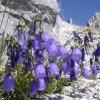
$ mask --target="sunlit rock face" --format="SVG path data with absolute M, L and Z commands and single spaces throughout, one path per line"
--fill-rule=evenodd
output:
M 100 28 L 100 12 L 96 12 L 94 16 L 92 16 L 88 22 L 88 25 L 96 28 Z
M 22 17 L 22 12 L 25 19 L 27 25 L 29 25 L 29 22 L 31 22 L 33 18 L 34 21 L 34 17 L 38 15 L 42 16 L 43 20 L 43 26 L 42 26 L 44 30 L 44 31 L 49 32 L 51 32 L 52 29 L 55 24 L 57 15 L 59 12 L 60 11 L 58 3 L 56 0 L 15 0 L 13 3 L 13 0 L 10 0 L 10 4 L 8 5 L 6 18 L 4 22 L 5 24 L 6 22 L 7 17 L 9 14 L 12 18 L 12 21 L 14 22 L 9 21 L 9 23 L 10 25 L 11 23 L 13 28 L 13 24 L 12 23 L 16 23 L 14 26 L 18 24 L 18 19 Z M 5 8 L 4 8 L 7 2 L 7 0 L 2 0 L 2 5 L 4 6 L 1 6 L 1 11 L 3 11 L 4 11 Z M 12 2 L 13 4 L 11 13 L 10 10 L 11 9 L 9 9 L 11 5 Z M 4 13 L 2 12 L 1 12 L 1 13 L 1 17 L 2 15 Z M 1 19 L 2 17 L 0 19 L 1 22 Z M 8 28 L 7 30 L 9 30 Z M 17 19 L 17 22 L 16 21 Z

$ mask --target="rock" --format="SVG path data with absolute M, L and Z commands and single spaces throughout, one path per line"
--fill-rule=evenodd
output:
M 100 12 L 96 12 L 95 15 L 90 18 L 88 22 L 88 25 L 92 27 L 99 28 L 100 28 Z
M 79 83 L 74 83 L 76 82 L 72 83 L 72 85 L 67 87 L 63 87 L 65 88 L 61 91 L 63 92 L 62 95 L 64 92 L 64 95 L 72 97 L 74 100 L 81 100 L 79 99 L 84 100 L 88 100 L 86 99 L 91 100 L 99 100 L 100 98 L 100 79 L 93 80 L 89 80 L 82 78 L 80 78 L 76 81 Z
M 72 83 L 72 87 L 75 89 L 80 89 L 81 90 L 85 89 L 89 86 L 90 86 L 93 81 L 94 80 L 88 80 L 84 78 L 78 78 L 77 81 L 77 83 Z
M 57 15 L 58 14 L 60 10 L 58 4 L 59 3 L 55 0 L 46 0 L 48 1 L 42 0 L 28 0 L 30 1 L 24 0 L 16 0 L 18 1 L 14 1 L 12 8 L 12 10 L 13 11 L 9 12 L 9 9 L 10 8 L 9 5 L 8 5 L 9 8 L 7 10 L 7 13 L 11 15 L 13 17 L 17 19 L 21 18 L 23 12 L 23 16 L 26 22 L 26 24 L 29 24 L 30 20 L 31 22 L 33 18 L 34 19 L 35 16 L 38 15 L 42 16 L 43 20 L 44 24 L 43 22 L 43 27 L 44 31 L 49 32 L 51 32 L 52 28 L 55 24 L 56 19 Z M 3 0 L 2 3 L 5 7 L 7 0 Z M 13 23 L 15 23 L 14 19 L 13 21 L 12 19 Z M 9 1 L 12 2 L 12 1 L 13 0 Z M 2 6 L 1 9 L 2 11 Z M 4 9 L 3 10 L 4 12 Z
M 62 94 L 66 95 L 70 95 L 73 91 L 73 87 L 69 86 L 68 87 L 64 87 L 62 91 Z
M 37 100 L 73 100 L 73 98 L 72 97 L 59 94 L 53 94 L 49 95 L 46 95 L 38 98 Z
M 96 76 L 96 79 L 100 79 L 100 74 L 99 72 Z

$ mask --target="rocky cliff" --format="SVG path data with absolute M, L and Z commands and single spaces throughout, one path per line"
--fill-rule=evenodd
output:
M 5 13 L 3 24 L 1 30 L 3 33 L 5 25 L 7 21 L 8 16 L 9 16 L 9 20 L 8 25 L 9 28 L 6 29 L 6 32 L 12 33 L 11 32 L 10 30 L 14 29 L 15 27 L 18 23 L 19 18 L 23 17 L 22 16 L 22 13 L 27 25 L 33 20 L 36 15 L 42 16 L 43 20 L 43 26 L 42 26 L 44 29 L 44 31 L 50 32 L 55 24 L 56 20 L 56 18 L 60 10 L 58 4 L 56 0 L 10 0 L 9 4 L 7 5 L 6 14 Z M 1 5 L 0 22 L 1 22 L 3 14 L 5 9 L 5 5 L 7 4 L 7 0 L 2 0 L 1 4 L 3 5 Z M 12 10 L 11 7 L 11 5 L 12 6 Z M 11 12 L 10 10 L 11 9 Z
M 100 12 L 96 12 L 95 15 L 90 18 L 88 22 L 88 25 L 92 27 L 99 28 L 100 28 Z

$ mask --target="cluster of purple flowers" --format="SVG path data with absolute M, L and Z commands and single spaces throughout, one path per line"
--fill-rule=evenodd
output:
M 50 84 L 51 83 L 50 79 L 51 77 L 60 79 L 58 78 L 61 76 L 62 72 L 70 76 L 70 81 L 72 81 L 72 82 L 76 80 L 78 75 L 82 72 L 82 74 L 83 74 L 84 77 L 89 78 L 91 77 L 91 73 L 89 70 L 82 68 L 82 71 L 80 67 L 82 63 L 85 53 L 84 55 L 84 50 L 81 49 L 76 47 L 77 48 L 73 48 L 71 52 L 68 52 L 65 46 L 58 45 L 57 43 L 51 36 L 44 32 L 45 33 L 36 34 L 35 36 L 33 29 L 35 28 L 31 27 L 33 28 L 29 31 L 29 35 L 27 40 L 25 36 L 23 39 L 22 45 L 17 46 L 16 48 L 17 48 L 15 52 L 14 50 L 14 46 L 12 46 L 10 54 L 10 58 L 11 62 L 10 71 L 13 71 L 12 68 L 16 71 L 15 66 L 18 64 L 22 64 L 26 74 L 27 73 L 30 71 L 33 73 L 36 79 L 35 83 L 33 80 L 30 84 L 30 95 L 35 95 L 39 92 L 37 91 L 45 91 L 46 89 L 46 84 Z M 15 91 L 15 81 L 12 75 L 10 74 L 8 74 L 4 77 L 3 84 L 4 91 L 8 92 L 11 91 Z M 98 74 L 96 73 L 100 72 L 100 69 L 94 64 L 92 68 L 92 73 L 94 74 Z M 98 46 L 95 53 L 95 58 L 99 58 L 100 56 L 100 46 Z M 81 39 L 77 33 L 75 31 L 74 34 L 75 38 L 79 39 L 79 40 Z M 36 64 L 34 65 L 33 66 L 32 62 L 34 59 Z M 59 67 L 59 62 L 63 64 Z M 45 62 L 47 59 L 48 64 Z M 55 59 L 58 59 L 56 62 Z

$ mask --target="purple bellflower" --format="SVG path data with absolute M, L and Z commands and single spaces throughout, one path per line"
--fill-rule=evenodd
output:
M 4 91 L 8 92 L 12 91 L 13 93 L 15 90 L 15 82 L 13 76 L 9 75 L 6 75 L 4 78 L 3 83 L 3 87 Z
M 36 95 L 38 91 L 38 87 L 36 83 L 32 82 L 31 81 L 30 90 L 30 94 L 31 96 Z
M 45 46 L 48 52 L 49 57 L 53 58 L 54 57 L 58 56 L 58 51 L 57 44 L 54 39 L 49 39 L 45 44 Z
M 64 63 L 62 67 L 62 72 L 63 70 L 64 74 L 70 74 L 72 69 L 74 69 L 74 62 L 71 58 L 71 57 L 67 59 L 65 63 Z
M 40 63 L 36 64 L 34 71 L 35 75 L 35 76 L 37 79 L 41 79 L 45 77 L 46 75 L 46 70 L 43 64 Z
M 50 76 L 55 77 L 60 75 L 59 70 L 57 64 L 53 63 L 50 63 L 49 69 L 50 73 Z
M 62 59 L 66 59 L 69 55 L 69 54 L 65 47 L 63 46 L 58 46 L 59 54 L 61 58 Z
M 82 57 L 82 51 L 78 48 L 74 48 L 72 51 L 72 57 L 73 61 L 80 61 L 80 60 Z
M 41 35 L 40 34 L 36 36 L 33 42 L 33 46 L 34 50 L 43 49 L 42 38 L 41 40 Z
M 38 79 L 38 90 L 41 91 L 45 91 L 46 89 L 46 83 L 45 79 Z
M 88 79 L 89 78 L 91 77 L 91 74 L 90 70 L 86 69 L 83 69 L 83 76 Z
M 35 58 L 36 62 L 41 62 L 45 60 L 45 58 L 44 51 L 42 49 L 38 49 L 34 51 Z

